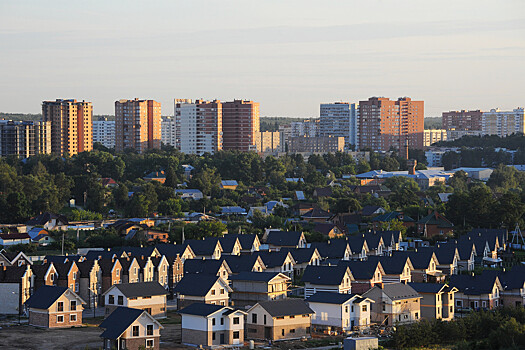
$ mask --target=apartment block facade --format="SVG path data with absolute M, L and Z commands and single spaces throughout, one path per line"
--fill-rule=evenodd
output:
M 176 147 L 177 143 L 176 142 L 177 138 L 176 131 L 176 120 L 175 118 L 166 116 L 167 117 L 162 117 L 161 126 L 161 140 L 162 144 L 168 145 L 171 146 Z
M 87 151 L 91 151 L 93 147 L 92 122 L 92 114 L 93 110 L 92 103 L 84 101 L 78 101 L 74 99 L 58 99 L 54 101 L 43 101 L 42 106 L 43 121 L 51 121 L 51 152 L 58 155 L 74 155 L 81 152 Z
M 482 117 L 482 135 L 496 135 L 501 137 L 505 137 L 515 133 L 525 133 L 525 112 L 524 108 L 518 108 L 511 111 L 502 111 L 498 109 L 492 109 L 488 112 L 483 112 Z
M 256 151 L 261 153 L 265 153 L 280 152 L 280 132 L 274 132 L 266 131 L 264 132 L 258 132 L 255 134 L 256 138 Z
M 161 144 L 161 103 L 153 100 L 143 100 L 136 98 L 132 100 L 121 99 L 115 102 L 115 135 L 116 141 L 115 148 L 117 152 L 121 152 L 128 148 L 137 150 L 139 152 L 143 152 L 148 149 L 159 149 Z
M 344 149 L 345 143 L 344 137 L 332 137 L 329 136 L 325 137 L 291 137 L 289 140 L 289 153 L 300 153 L 304 152 L 309 153 L 334 153 L 340 151 L 341 153 Z
M 468 111 L 462 110 L 460 111 L 451 111 L 442 113 L 442 128 L 446 130 L 482 130 L 482 110 L 472 110 Z
M 290 127 L 291 125 L 291 137 L 301 137 L 305 136 L 310 137 L 314 137 L 319 136 L 320 119 L 305 119 L 307 120 L 296 122 L 291 122 Z
M 93 143 L 99 143 L 108 148 L 115 148 L 115 120 L 110 120 L 106 117 L 99 117 L 97 121 L 93 121 Z
M 424 132 L 424 147 L 428 147 L 437 142 L 442 141 L 446 141 L 447 139 L 447 130 L 441 129 L 425 129 Z
M 223 105 L 220 100 L 207 101 L 203 100 L 179 99 L 175 99 L 176 140 L 176 145 L 179 150 L 184 153 L 201 155 L 205 153 L 214 153 L 223 149 Z
M 14 155 L 22 158 L 26 158 L 38 154 L 47 154 L 51 153 L 51 122 L 37 121 L 22 121 L 0 120 L 0 157 Z
M 242 100 L 234 100 L 233 102 L 222 102 L 222 120 L 223 142 L 223 148 L 226 150 L 251 151 L 256 150 L 256 135 L 259 131 L 260 121 L 260 106 L 258 102 Z
M 378 151 L 388 151 L 391 147 L 400 150 L 404 149 L 407 144 L 409 148 L 423 149 L 424 127 L 424 101 L 414 101 L 406 96 L 395 101 L 382 97 L 372 97 L 365 101 L 360 101 L 358 109 L 358 127 L 359 149 L 369 148 Z
M 319 136 L 345 137 L 345 145 L 347 149 L 350 149 L 350 145 L 357 145 L 358 139 L 358 129 L 357 127 L 358 123 L 357 112 L 358 112 L 356 104 L 352 104 L 345 102 L 334 102 L 336 103 L 322 104 L 320 106 L 320 115 Z

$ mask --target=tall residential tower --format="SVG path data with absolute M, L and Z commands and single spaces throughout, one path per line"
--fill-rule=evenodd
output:
M 256 151 L 256 142 L 260 124 L 259 115 L 259 103 L 251 101 L 239 100 L 234 100 L 233 102 L 222 102 L 222 120 L 223 142 L 223 147 L 225 150 Z
M 137 150 L 139 152 L 143 152 L 148 149 L 159 149 L 161 144 L 161 103 L 153 100 L 141 100 L 137 98 L 130 100 L 123 99 L 115 102 L 115 148 L 118 153 L 128 148 Z
M 345 137 L 345 148 L 350 149 L 351 145 L 356 146 L 358 141 L 358 133 L 357 124 L 358 120 L 357 115 L 357 108 L 356 104 L 352 104 L 345 102 L 337 102 L 333 103 L 320 105 L 320 117 L 319 136 L 326 137 L 330 136 L 335 137 Z

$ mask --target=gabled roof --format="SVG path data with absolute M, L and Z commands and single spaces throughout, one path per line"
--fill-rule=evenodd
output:
M 144 313 L 150 317 L 152 322 L 156 323 L 161 330 L 164 327 L 161 324 L 145 311 L 138 309 L 123 307 L 117 307 L 98 327 L 106 329 L 100 336 L 101 338 L 108 339 L 117 339 Z
M 320 208 L 316 207 L 313 208 L 301 216 L 302 218 L 309 219 L 329 219 L 332 215 L 328 212 Z
M 417 222 L 418 224 L 431 225 L 436 225 L 441 228 L 451 228 L 455 226 L 447 219 L 436 211 L 433 211 L 435 212 L 429 214 L 421 219 Z
M 150 296 L 167 295 L 168 293 L 158 282 L 155 281 L 151 282 L 127 283 L 113 285 L 112 287 L 117 289 L 128 298 Z M 108 293 L 112 288 L 109 288 L 104 294 Z
M 253 254 L 260 256 L 262 260 L 267 268 L 281 267 L 284 263 L 286 259 L 289 254 L 292 255 L 288 252 L 283 250 L 284 251 L 262 251 L 254 252 Z
M 316 293 L 305 300 L 307 302 L 316 302 L 321 303 L 336 304 L 340 305 L 354 298 L 356 298 L 357 294 L 347 294 L 331 292 L 321 292 Z
M 456 255 L 456 251 L 459 256 L 459 252 L 457 252 L 457 247 L 455 245 L 449 244 L 441 244 L 437 243 L 435 247 L 423 248 L 419 248 L 422 249 L 430 249 L 434 251 L 438 260 L 441 264 L 453 264 L 454 258 Z
M 305 270 L 302 279 L 303 282 L 308 282 L 312 284 L 321 285 L 340 285 L 343 281 L 345 274 L 349 270 L 347 266 L 337 265 L 339 266 L 320 266 L 308 265 Z
M 6 282 L 7 283 L 12 282 L 16 283 L 20 283 L 22 278 L 26 273 L 28 271 L 29 265 L 24 265 L 20 266 L 0 266 L 0 283 Z
M 156 248 L 155 246 L 136 247 L 134 246 L 123 246 L 125 247 L 116 248 L 112 249 L 112 252 L 115 252 L 119 257 L 123 254 L 121 253 L 125 253 L 129 256 L 139 257 L 143 256 L 146 257 L 150 257 L 154 255 Z
M 260 302 L 252 307 L 252 309 L 258 305 L 259 305 L 269 313 L 273 317 L 278 317 L 294 315 L 313 314 L 314 312 L 306 303 L 303 299 L 288 298 L 286 299 L 272 300 L 268 301 Z
M 445 284 L 433 283 L 410 282 L 407 284 L 419 293 L 430 293 L 435 294 L 446 291 L 449 285 Z
M 341 235 L 343 232 L 345 230 L 338 225 L 332 223 L 326 222 L 321 223 L 317 221 L 314 225 L 314 230 L 324 235 L 329 235 L 330 232 L 335 228 L 339 229 Z
M 353 253 L 360 253 L 363 249 L 367 250 L 368 246 L 366 240 L 361 236 L 348 236 L 346 239 L 347 243 L 349 244 L 350 248 Z
M 269 282 L 275 278 L 276 277 L 280 276 L 282 277 L 286 277 L 286 279 L 290 279 L 287 276 L 278 272 L 253 272 L 249 271 L 251 272 L 242 272 L 236 275 L 232 276 L 231 276 L 230 280 L 233 281 L 244 281 L 265 282 Z
M 403 283 L 390 283 L 382 286 L 383 291 L 391 300 L 395 300 L 415 298 L 420 298 L 421 296 L 410 286 Z M 366 297 L 368 292 L 362 295 Z M 379 288 L 378 286 L 373 288 Z
M 224 215 L 242 215 L 247 214 L 246 209 L 243 208 L 238 206 L 224 206 L 226 207 L 221 207 L 221 214 Z
M 111 259 L 115 256 L 118 257 L 118 254 L 113 251 L 101 250 L 89 250 L 86 254 L 85 256 L 86 260 L 110 259 Z
M 50 286 L 44 285 L 37 289 L 35 293 L 24 303 L 28 307 L 38 309 L 47 309 L 59 298 L 69 289 L 66 287 Z M 69 290 L 81 303 L 86 304 L 77 294 L 70 290 Z
M 499 280 L 496 273 L 483 273 L 480 275 L 471 276 L 469 275 L 452 275 L 450 278 L 450 286 L 456 287 L 461 293 L 468 295 L 474 295 L 487 294 L 492 292 L 495 283 L 499 283 Z
M 340 243 L 318 242 L 314 242 L 310 244 L 310 248 L 316 248 L 320 254 L 322 258 L 344 258 L 344 254 L 348 246 L 348 242 L 341 240 L 335 240 Z
M 329 187 L 319 188 L 315 188 L 314 190 L 316 194 L 317 197 L 331 197 L 333 193 L 332 188 L 333 187 L 327 186 Z
M 202 303 L 194 303 L 178 311 L 178 313 L 183 314 L 193 315 L 200 316 L 207 316 L 212 314 L 224 308 L 226 308 L 225 306 L 217 305 Z
M 371 220 L 373 221 L 371 222 L 384 222 L 391 221 L 395 219 L 399 219 L 401 216 L 403 222 L 415 222 L 415 220 L 409 216 L 402 213 L 400 212 L 395 211 L 391 212 L 388 212 L 384 214 L 377 216 Z
M 378 260 L 355 261 L 341 260 L 338 264 L 338 266 L 344 266 L 350 268 L 351 273 L 355 280 L 370 280 L 374 278 L 374 275 L 379 265 L 381 271 L 381 264 Z
M 186 274 L 178 283 L 174 288 L 174 292 L 183 295 L 201 296 L 205 296 L 213 286 L 220 278 L 214 275 L 208 274 Z
M 498 237 L 498 238 L 500 245 L 501 245 L 507 242 L 508 238 L 508 233 L 507 229 L 490 229 L 476 228 L 471 230 L 468 234 L 468 236 L 475 237 L 482 237 L 489 238 Z
M 88 277 L 92 269 L 95 264 L 95 261 L 93 260 L 87 260 L 85 261 L 76 263 L 78 268 L 80 272 L 80 276 L 83 277 Z
M 368 261 L 379 261 L 385 272 L 385 274 L 396 275 L 402 275 L 403 271 L 408 260 L 410 268 L 413 269 L 413 267 L 409 257 L 405 255 L 381 256 L 375 256 L 371 255 L 373 256 L 368 256 Z
M 301 237 L 303 237 L 303 233 L 299 231 L 270 231 L 267 238 L 266 243 L 271 245 L 278 246 L 287 246 L 289 247 L 298 246 L 300 241 Z
M 382 237 L 381 235 L 371 234 L 364 234 L 363 237 L 366 242 L 369 249 L 378 249 L 382 241 Z
M 225 236 L 219 238 L 219 241 L 223 250 L 223 253 L 230 254 L 233 252 L 233 249 L 235 245 L 238 240 L 238 237 L 231 235 L 223 235 Z M 240 245 L 240 240 L 239 243 Z M 241 247 L 242 249 L 242 244 Z
M 27 222 L 26 221 L 26 225 L 31 226 L 43 225 L 47 224 L 51 220 L 55 219 L 60 222 L 64 225 L 68 225 L 68 221 L 66 217 L 64 215 L 49 213 L 50 212 L 45 212 L 31 219 Z
M 184 245 L 189 246 L 193 251 L 196 255 L 203 256 L 212 256 L 218 243 L 221 247 L 220 243 L 216 237 L 208 237 L 203 240 L 189 239 L 185 241 Z
M 228 264 L 222 260 L 212 259 L 186 259 L 184 263 L 184 272 L 187 274 L 206 274 L 217 275 L 221 267 L 225 264 L 227 269 L 229 270 Z
M 415 269 L 427 269 L 430 264 L 430 261 L 435 254 L 433 250 L 427 249 L 421 249 L 417 251 L 393 251 L 392 254 L 394 256 L 400 255 L 401 256 L 409 257 Z M 438 262 L 439 265 L 439 259 Z
M 259 256 L 255 254 L 245 255 L 235 256 L 237 255 L 225 255 L 221 256 L 221 261 L 226 261 L 232 273 L 239 273 L 243 271 L 252 271 L 254 265 L 257 259 L 261 259 L 260 263 L 264 269 L 265 264 L 263 260 Z
M 186 248 L 186 245 L 182 244 L 181 245 L 173 244 L 157 244 L 156 247 L 160 254 L 165 256 L 168 257 L 176 257 L 177 255 L 182 256 Z
M 369 216 L 373 215 L 378 211 L 381 209 L 384 211 L 384 210 L 381 206 L 373 205 L 366 205 L 361 209 L 360 214 L 364 216 Z
M 222 237 L 222 239 L 223 239 L 227 237 L 235 238 L 239 239 L 239 241 L 243 250 L 248 250 L 252 249 L 252 247 L 255 241 L 257 236 L 254 234 L 227 234 Z M 221 240 L 221 244 L 222 246 L 222 242 Z
M 316 247 L 311 247 L 309 248 L 282 248 L 283 251 L 289 251 L 291 254 L 296 263 L 300 264 L 303 263 L 309 263 L 311 260 L 313 256 L 316 251 Z

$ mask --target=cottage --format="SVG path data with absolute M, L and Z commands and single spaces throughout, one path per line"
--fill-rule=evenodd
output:
M 20 244 L 27 244 L 31 243 L 31 239 L 29 235 L 27 233 L 23 233 L 13 232 L 4 233 L 0 229 L 0 246 L 10 246 Z
M 227 263 L 230 269 L 232 274 L 238 274 L 242 272 L 248 272 L 252 271 L 257 272 L 261 272 L 265 270 L 266 266 L 264 262 L 260 256 L 255 254 L 249 255 L 244 255 L 238 256 L 230 256 L 226 255 L 220 258 Z
M 0 249 L 0 266 L 13 266 L 32 265 L 32 263 L 28 256 L 24 255 L 26 254 L 22 252 L 9 252 L 4 249 Z
M 111 350 L 115 349 L 120 350 L 130 350 L 151 349 L 158 350 L 160 345 L 160 330 L 164 328 L 157 320 L 150 315 L 147 311 L 133 308 L 123 307 L 118 307 L 101 323 L 99 327 L 105 330 L 100 336 L 103 340 L 103 350 Z
M 184 270 L 185 274 L 207 274 L 214 275 L 221 278 L 228 283 L 230 275 L 233 273 L 232 272 L 226 260 L 204 259 L 187 259 L 184 264 Z
M 102 292 L 102 272 L 99 265 L 97 260 L 88 260 L 76 263 L 81 277 L 78 278 L 79 284 L 79 296 L 87 302 L 87 308 L 98 307 L 98 297 Z
M 252 306 L 257 302 L 271 300 L 287 298 L 288 286 L 291 281 L 289 277 L 281 273 L 275 272 L 242 272 L 231 277 L 231 286 L 233 290 L 231 296 L 232 304 L 238 307 L 247 305 Z
M 376 286 L 371 289 L 362 295 L 374 301 L 371 307 L 371 320 L 382 325 L 391 326 L 397 324 L 403 324 L 417 321 L 421 318 L 420 303 L 421 295 L 417 293 L 414 289 L 406 284 L 400 283 L 392 283 L 381 286 Z
M 280 272 L 286 275 L 291 278 L 293 278 L 295 261 L 292 255 L 289 251 L 284 250 L 282 251 L 261 251 L 254 253 L 261 258 L 265 266 L 265 272 Z
M 238 186 L 238 182 L 235 180 L 222 180 L 219 186 L 221 190 L 222 189 L 235 190 Z
M 197 256 L 189 245 L 185 244 L 178 245 L 174 244 L 158 244 L 154 247 L 156 247 L 159 253 L 160 254 L 165 256 L 168 258 L 175 258 L 179 256 L 183 263 L 187 259 L 193 259 Z
M 310 244 L 310 247 L 317 249 L 322 259 L 336 259 L 349 260 L 352 253 L 348 242 L 341 240 L 335 240 L 337 241 L 321 242 L 315 242 Z
M 501 293 L 501 304 L 505 306 L 516 306 L 516 307 L 525 305 L 525 265 L 521 264 L 522 265 L 515 265 L 510 271 L 504 272 L 499 272 L 498 276 L 502 285 L 503 289 Z
M 151 260 L 153 264 L 154 268 L 154 275 L 153 280 L 158 282 L 165 290 L 169 290 L 169 271 L 170 265 L 168 259 L 164 256 L 160 256 L 162 257 L 152 258 Z
M 32 284 L 33 278 L 33 274 L 30 264 L 18 266 L 0 266 L 0 299 L 2 300 L 0 303 L 0 314 L 18 314 L 22 313 L 23 305 L 29 298 L 33 291 Z
M 301 218 L 309 222 L 325 222 L 329 220 L 332 216 L 329 212 L 324 210 L 317 207 L 314 207 L 314 208 L 310 210 L 302 215 L 301 214 Z
M 196 189 L 175 189 L 175 194 L 179 196 L 180 196 L 181 199 L 188 200 L 199 200 L 204 198 L 203 194 L 200 190 Z
M 56 214 L 45 212 L 33 218 L 26 223 L 27 229 L 30 230 L 35 226 L 39 226 L 43 227 L 46 231 L 57 230 L 67 230 L 69 223 L 67 219 L 64 215 Z
M 384 272 L 382 276 L 382 283 L 404 283 L 411 282 L 411 275 L 414 268 L 408 256 L 400 255 L 396 255 L 394 256 L 372 256 L 368 257 L 368 261 L 376 261 L 380 262 Z
M 423 250 L 411 251 L 397 251 L 393 252 L 393 256 L 400 256 L 405 258 L 409 258 L 414 268 L 411 273 L 412 273 L 412 282 L 427 282 L 442 283 L 446 276 L 438 269 L 439 263 L 435 253 L 431 250 L 421 249 Z
M 266 241 L 270 249 L 293 248 L 306 248 L 306 239 L 303 232 L 293 231 L 275 231 L 271 230 L 268 234 Z
M 318 292 L 305 300 L 311 309 L 315 312 L 312 317 L 312 326 L 314 330 L 326 330 L 330 331 L 334 330 L 340 332 L 352 331 L 356 328 L 360 330 L 370 327 L 371 320 L 370 315 L 370 306 L 373 301 L 367 298 L 364 298 L 357 294 L 345 294 L 329 292 Z
M 223 238 L 228 237 L 234 237 L 238 239 L 241 246 L 241 254 L 244 253 L 251 253 L 259 250 L 261 245 L 261 243 L 257 235 L 255 234 L 227 234 L 223 236 Z
M 354 293 L 363 293 L 370 289 L 376 285 L 381 285 L 383 282 L 382 277 L 385 273 L 381 263 L 376 260 L 368 260 L 366 261 L 340 261 L 337 266 L 344 266 L 349 268 L 351 273 L 354 278 L 351 283 L 351 288 Z
M 314 226 L 314 231 L 318 232 L 331 239 L 336 238 L 343 238 L 345 229 L 338 224 L 336 224 L 325 222 L 316 222 Z
M 417 231 L 419 235 L 427 238 L 431 238 L 435 236 L 444 236 L 452 235 L 454 231 L 454 225 L 447 219 L 436 211 L 434 211 L 425 217 L 417 221 Z
M 181 326 L 182 343 L 186 345 L 195 346 L 202 346 L 208 348 L 227 345 L 244 345 L 244 319 L 246 312 L 226 306 L 214 305 L 202 303 L 194 303 L 179 311 L 182 317 Z
M 29 316 L 29 325 L 46 328 L 64 328 L 82 325 L 82 315 L 84 300 L 78 296 L 75 292 L 66 287 L 50 286 L 42 286 L 34 292 L 34 293 L 25 303 Z
M 217 305 L 228 306 L 229 304 L 229 294 L 233 291 L 226 282 L 219 277 L 207 274 L 186 274 L 174 288 L 174 294 L 177 299 L 177 307 L 180 309 L 197 302 Z
M 222 254 L 229 255 L 240 255 L 241 253 L 242 247 L 240 242 L 238 238 L 232 235 L 226 235 L 224 236 L 219 238 L 220 243 L 222 248 L 223 249 Z
M 36 265 L 32 266 L 32 270 L 34 277 L 33 285 L 34 291 L 44 285 L 52 286 L 55 285 L 58 279 L 58 273 L 53 263 L 46 263 L 48 264 Z
M 119 259 L 113 258 L 111 259 L 100 259 L 98 262 L 100 266 L 102 273 L 102 293 L 108 290 L 112 285 L 119 284 L 123 282 L 122 277 L 122 266 Z
M 78 267 L 75 261 L 68 261 L 61 264 L 59 263 L 55 264 L 56 269 L 58 273 L 57 285 L 60 286 L 66 287 L 70 289 L 76 293 L 79 293 L 80 281 L 80 275 Z
M 409 228 L 415 226 L 415 220 L 402 212 L 392 211 L 394 212 L 389 212 L 379 215 L 375 217 L 371 220 L 371 225 L 374 230 L 380 230 L 382 225 L 389 222 L 393 220 L 398 220 L 402 222 L 405 227 Z
M 421 313 L 421 318 L 429 320 L 438 319 L 442 319 L 448 321 L 454 319 L 454 295 L 458 290 L 454 287 L 450 287 L 446 284 L 430 283 L 421 283 L 413 282 L 408 284 L 422 296 L 420 303 Z
M 105 300 L 105 313 L 106 317 L 112 313 L 119 306 L 129 307 L 147 311 L 151 315 L 156 318 L 163 318 L 167 316 L 166 302 L 167 304 L 166 295 L 169 293 L 157 282 L 141 282 L 137 283 L 133 283 L 117 284 L 111 287 L 106 292 L 102 293 Z
M 305 269 L 309 265 L 320 265 L 320 262 L 322 259 L 320 254 L 316 248 L 302 248 L 292 249 L 284 248 L 283 250 L 289 251 L 294 259 L 295 263 L 293 267 L 294 269 L 294 276 L 296 279 L 300 279 Z
M 311 265 L 306 267 L 302 279 L 305 285 L 305 299 L 320 291 L 326 291 L 346 294 L 351 293 L 352 282 L 354 278 L 349 268 L 345 266 L 315 266 Z
M 246 335 L 247 339 L 282 340 L 296 339 L 304 337 L 310 337 L 311 329 L 311 317 L 314 312 L 302 299 L 281 299 L 276 300 L 260 302 L 256 304 L 248 310 L 246 325 Z
M 190 247 L 194 253 L 196 258 L 215 259 L 220 259 L 223 249 L 221 244 L 219 240 L 213 237 L 209 237 L 203 240 L 186 240 L 184 244 Z
M 503 287 L 496 273 L 493 273 L 489 271 L 485 271 L 480 275 L 473 276 L 467 275 L 452 275 L 450 279 L 450 287 L 456 287 L 458 291 L 455 296 L 456 308 L 458 312 L 483 309 L 492 309 L 501 305 L 500 300 Z

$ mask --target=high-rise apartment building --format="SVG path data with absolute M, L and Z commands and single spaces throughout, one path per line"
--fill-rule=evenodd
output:
M 51 121 L 51 147 L 52 153 L 59 155 L 73 155 L 82 152 L 92 150 L 93 146 L 92 131 L 92 114 L 93 110 L 91 102 L 79 101 L 72 99 L 58 99 L 55 101 L 43 101 L 42 106 L 43 121 Z
M 399 150 L 403 150 L 407 144 L 409 148 L 423 149 L 424 113 L 424 101 L 413 101 L 407 97 L 400 98 L 396 101 L 381 97 L 373 97 L 365 101 L 360 101 L 358 114 L 359 118 L 358 125 L 359 148 L 362 149 L 368 148 L 379 151 L 387 151 L 392 147 Z
M 259 117 L 259 103 L 251 101 L 239 100 L 234 100 L 233 102 L 222 102 L 222 120 L 223 142 L 223 149 L 227 150 L 252 151 L 256 151 L 256 135 L 259 131 L 260 122 Z
M 291 137 L 289 141 L 289 153 L 331 153 L 340 152 L 344 151 L 345 141 L 343 137 L 320 136 L 318 137 Z
M 0 156 L 3 157 L 13 155 L 21 158 L 25 158 L 39 154 L 51 154 L 51 121 L 22 121 L 0 120 Z
M 176 119 L 172 117 L 167 116 L 162 118 L 161 125 L 161 140 L 162 144 L 168 145 L 176 147 L 177 143 L 176 126 Z
M 203 155 L 205 153 L 215 153 L 223 148 L 223 104 L 218 100 L 211 101 L 183 99 L 175 99 L 176 137 L 177 147 L 182 153 Z
M 281 151 L 280 140 L 280 132 L 276 131 L 277 132 L 264 131 L 266 132 L 259 132 L 255 134 L 256 138 L 256 151 L 263 153 L 272 153 Z
M 456 130 L 460 131 L 467 130 L 482 130 L 482 111 L 478 110 L 474 110 L 468 111 L 462 110 L 460 111 L 451 111 L 442 113 L 442 128 L 446 130 Z
M 143 152 L 148 149 L 159 149 L 161 144 L 161 103 L 153 100 L 141 100 L 137 98 L 133 100 L 122 99 L 115 102 L 115 137 L 116 139 L 115 148 L 118 153 L 128 148 L 137 150 L 139 152 Z
M 442 141 L 446 141 L 447 139 L 447 130 L 441 129 L 425 129 L 424 132 L 424 147 L 428 147 L 437 142 Z
M 290 127 L 291 125 L 291 132 L 290 137 L 301 137 L 305 136 L 310 137 L 314 137 L 319 136 L 320 119 L 305 119 L 307 120 L 296 122 L 291 122 Z
M 106 117 L 99 117 L 98 120 L 93 121 L 93 143 L 99 143 L 108 148 L 115 148 L 115 120 L 110 120 Z
M 337 102 L 333 103 L 320 105 L 320 119 L 319 136 L 345 137 L 345 147 L 350 150 L 350 145 L 356 146 L 358 141 L 358 127 L 357 108 L 356 104 L 352 104 L 345 102 Z
M 501 137 L 505 137 L 515 133 L 525 133 L 525 112 L 524 108 L 518 108 L 511 111 L 502 111 L 498 109 L 492 109 L 488 112 L 483 112 L 482 117 L 482 135 L 496 135 Z

